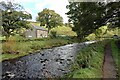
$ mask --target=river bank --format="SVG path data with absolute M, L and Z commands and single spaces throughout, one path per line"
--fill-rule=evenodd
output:
M 9 40 L 6 42 L 1 43 L 2 50 L 1 54 L 2 53 L 0 56 L 0 62 L 6 60 L 17 58 L 31 54 L 36 52 L 39 51 L 46 49 L 49 49 L 55 47 L 64 45 L 74 43 L 77 41 L 73 39 L 75 38 L 68 37 L 64 37 L 50 38 L 46 38 L 31 40 L 24 41 L 24 38 L 22 41 L 21 37 L 19 42 L 19 38 L 13 37 L 11 37 L 10 40 Z

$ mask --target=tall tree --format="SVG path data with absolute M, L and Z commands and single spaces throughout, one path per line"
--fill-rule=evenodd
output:
M 3 31 L 3 35 L 7 37 L 5 38 L 9 38 L 10 36 L 11 35 L 12 35 L 14 31 L 22 28 L 29 28 L 28 22 L 29 24 L 29 22 L 25 20 L 27 20 L 32 18 L 31 14 L 28 13 L 24 11 L 23 10 L 22 12 L 23 8 L 21 5 L 11 2 L 0 2 L 0 9 L 2 13 L 2 23 Z
M 119 27 L 120 29 L 120 1 L 118 2 L 110 2 L 105 5 L 105 9 L 106 13 L 104 18 L 103 19 L 105 23 L 109 23 L 112 25 L 110 27 L 114 28 L 115 27 Z
M 82 39 L 83 38 L 87 36 L 91 33 L 95 31 L 98 28 L 108 23 L 112 23 L 113 25 L 113 23 L 119 25 L 119 18 L 120 18 L 119 16 L 120 8 L 118 4 L 119 4 L 119 2 L 117 3 L 113 2 L 115 3 L 111 2 L 107 3 L 99 2 L 70 2 L 69 6 L 68 4 L 67 7 L 69 10 L 69 12 L 65 13 L 68 15 L 70 23 L 71 22 L 73 22 L 74 25 L 73 30 L 74 31 L 77 33 L 78 38 Z M 116 15 L 113 15 L 114 14 Z
M 42 26 L 46 25 L 46 28 L 48 28 L 48 34 L 53 27 L 61 26 L 63 23 L 63 18 L 53 10 L 50 10 L 46 8 L 44 9 L 42 9 L 44 10 L 38 13 L 38 18 L 36 20 L 40 22 L 40 26 Z

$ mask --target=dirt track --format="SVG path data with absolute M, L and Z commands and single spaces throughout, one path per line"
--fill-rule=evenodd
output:
M 116 78 L 117 73 L 116 70 L 115 65 L 112 54 L 111 45 L 109 44 L 108 43 L 105 47 L 105 55 L 104 59 L 103 72 L 103 78 Z

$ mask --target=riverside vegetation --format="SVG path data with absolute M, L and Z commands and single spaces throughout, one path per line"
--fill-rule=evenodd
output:
M 120 64 L 119 66 L 120 62 L 118 59 L 120 58 L 120 54 L 118 53 L 120 53 L 120 49 L 117 47 L 119 46 L 118 41 L 120 41 L 120 40 L 112 40 L 111 43 L 112 50 L 113 60 L 114 58 L 116 68 L 118 75 L 117 77 L 120 79 Z
M 47 37 L 49 38 L 34 39 L 24 39 L 23 37 L 17 36 L 15 37 L 10 37 L 8 41 L 6 42 L 2 42 L 1 46 L 2 45 L 3 52 L 2 50 L 2 55 L 0 55 L 2 57 L 0 61 L 4 61 L 4 60 L 16 58 L 22 56 L 28 55 L 28 54 L 36 52 L 37 50 L 41 50 L 43 49 L 55 47 L 55 46 L 59 46 L 67 44 L 68 44 L 76 42 L 72 39 L 74 38 L 66 37 L 61 37 L 53 38 Z
M 102 68 L 104 56 L 104 46 L 106 42 L 107 41 L 100 41 L 102 42 L 97 42 L 88 46 L 80 51 L 78 54 L 74 63 L 71 67 L 72 72 L 69 74 L 67 74 L 68 77 L 75 78 L 101 78 L 102 76 Z
M 77 56 L 74 63 L 71 67 L 71 73 L 67 74 L 66 76 L 70 78 L 100 78 L 98 79 L 102 78 L 103 74 L 102 72 L 104 59 L 104 48 L 107 42 L 110 42 L 112 47 L 112 52 L 113 58 L 115 62 L 116 66 L 116 69 L 118 74 L 117 78 L 119 78 L 120 74 L 119 72 L 120 66 L 118 65 L 120 62 L 119 63 L 118 58 L 120 55 L 117 53 L 120 53 L 120 49 L 119 51 L 116 45 L 117 40 L 113 40 L 113 39 L 111 40 L 105 40 L 98 42 L 97 42 L 93 44 L 88 45 L 88 46 L 80 51 Z

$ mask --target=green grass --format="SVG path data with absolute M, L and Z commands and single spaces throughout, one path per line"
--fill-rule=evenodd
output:
M 70 36 L 76 36 L 76 33 L 72 31 L 73 30 L 69 27 L 63 26 L 58 26 L 60 27 L 56 27 L 51 30 L 52 31 L 56 31 L 57 33 L 57 35 L 61 35 Z
M 30 24 L 32 24 L 36 26 L 40 26 L 40 23 L 36 22 L 30 22 Z
M 119 77 L 120 80 L 120 64 L 119 66 L 120 62 L 118 59 L 120 58 L 120 53 L 119 55 L 120 51 L 116 45 L 115 42 L 118 40 L 113 40 L 111 41 L 112 53 L 116 66 Z
M 72 78 L 102 78 L 102 69 L 104 57 L 104 46 L 106 43 L 106 41 L 101 41 L 103 42 L 98 42 L 90 45 L 85 48 L 82 49 L 77 56 L 74 63 L 71 67 L 71 73 L 70 73 L 65 76 Z M 85 67 L 82 66 L 85 65 Z
M 30 41 L 29 40 L 27 41 L 18 42 L 16 41 L 11 41 L 3 43 L 2 44 L 3 53 L 2 56 L 1 54 L 2 58 L 0 61 L 5 61 L 3 60 L 11 59 L 21 56 L 28 55 L 30 53 L 36 52 L 36 51 L 48 48 L 53 48 L 51 47 L 59 46 L 67 44 L 72 43 L 75 41 L 69 38 L 58 37 L 60 38 L 55 38 L 51 39 L 53 38 L 48 38 L 38 39 Z M 8 54 L 8 51 L 12 51 L 19 52 L 19 54 Z M 12 39 L 14 39 L 13 37 Z
M 23 56 L 27 55 L 27 53 L 22 53 L 20 54 L 1 54 L 0 57 L 0 59 L 1 57 L 0 62 L 6 60 L 12 59 Z

